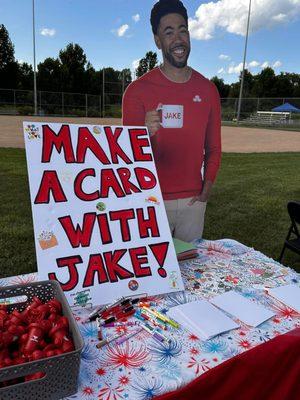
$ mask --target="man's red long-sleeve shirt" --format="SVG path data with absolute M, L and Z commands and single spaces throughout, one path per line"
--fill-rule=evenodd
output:
M 123 101 L 123 126 L 145 126 L 145 113 L 156 109 L 159 104 L 170 105 L 183 105 L 183 127 L 176 129 L 160 128 L 151 139 L 154 157 L 163 196 L 165 200 L 193 197 L 201 193 L 203 182 L 201 174 L 201 168 L 204 160 L 204 179 L 214 182 L 220 164 L 221 154 L 221 129 L 220 100 L 218 92 L 214 84 L 193 69 L 189 80 L 184 83 L 177 83 L 170 80 L 163 74 L 159 68 L 155 68 L 129 85 L 124 94 Z

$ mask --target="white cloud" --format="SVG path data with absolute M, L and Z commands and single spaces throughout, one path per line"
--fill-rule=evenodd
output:
M 140 59 L 137 59 L 133 61 L 131 65 L 131 68 L 133 79 L 137 78 L 136 77 L 136 69 L 137 69 L 139 65 Z
M 254 60 L 250 62 L 245 64 L 245 68 L 249 70 L 260 67 L 262 69 L 269 67 L 270 67 L 270 62 L 266 61 L 262 63 Z M 226 72 L 223 68 L 217 72 L 221 72 L 223 69 L 222 73 L 235 74 L 239 74 L 242 70 L 242 63 L 235 65 L 233 62 L 228 69 Z M 272 68 L 278 68 L 278 67 L 282 66 L 282 63 L 279 59 L 272 64 Z
M 265 62 L 261 64 L 261 68 L 263 69 L 269 67 L 270 66 L 268 61 L 265 61 Z
M 227 55 L 223 54 L 220 54 L 219 57 L 219 59 L 224 60 L 231 60 L 231 57 Z
M 206 24 L 202 25 L 202 18 L 194 19 L 189 18 L 189 29 L 191 37 L 198 40 L 208 40 L 213 38 L 212 34 L 214 29 L 208 20 Z
M 259 66 L 260 64 L 260 63 L 254 60 L 252 61 L 248 64 L 247 65 L 248 68 L 255 68 Z
M 228 74 L 238 74 L 242 71 L 243 67 L 243 63 L 242 62 L 237 65 L 232 64 L 234 65 L 231 65 L 228 69 Z
M 124 36 L 126 32 L 129 28 L 129 25 L 127 24 L 125 24 L 121 26 L 117 29 L 116 33 L 117 31 L 117 36 L 122 37 Z
M 55 35 L 56 34 L 56 30 L 55 29 L 43 28 L 40 30 L 40 34 L 44 36 L 48 36 L 51 37 Z
M 278 68 L 282 66 L 282 62 L 279 60 L 278 60 L 274 62 L 272 66 L 274 68 Z
M 231 33 L 244 36 L 246 33 L 247 18 L 248 14 L 249 0 L 220 0 L 215 2 L 211 1 L 200 5 L 197 10 L 194 17 L 189 19 L 189 25 L 191 37 L 198 40 L 208 40 L 213 38 L 217 29 L 221 29 Z M 252 3 L 250 26 L 250 32 L 254 32 L 264 28 L 272 28 L 288 21 L 290 22 L 300 18 L 300 0 L 254 0 Z
M 240 74 L 242 70 L 243 66 L 243 63 L 235 64 L 233 61 L 228 68 L 227 69 L 227 70 L 222 67 L 218 71 L 219 74 Z M 245 65 L 245 69 L 252 70 L 259 67 L 262 69 L 267 68 L 265 67 L 270 67 L 270 63 L 267 61 L 261 63 L 255 60 L 254 60 L 247 63 Z M 272 68 L 276 68 L 281 67 L 282 63 L 279 59 L 272 64 Z
M 134 15 L 133 14 L 132 18 L 134 22 L 139 22 L 140 20 L 140 15 L 138 14 Z
M 280 13 L 272 17 L 273 20 L 277 22 L 285 22 L 288 18 L 288 16 L 286 14 Z
M 132 67 L 135 71 L 139 65 L 140 59 L 137 59 L 133 61 L 132 63 Z
M 243 64 L 242 62 L 236 65 L 233 63 L 230 65 L 227 71 L 228 74 L 240 74 L 243 68 Z M 245 64 L 245 69 L 252 70 L 250 69 L 256 68 L 260 66 L 260 62 L 254 60 L 250 62 Z

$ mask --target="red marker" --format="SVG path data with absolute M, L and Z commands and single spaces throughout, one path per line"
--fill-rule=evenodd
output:
M 111 317 L 107 319 L 98 319 L 98 325 L 101 326 L 109 324 L 114 322 L 120 319 L 133 315 L 135 312 L 135 310 L 133 306 L 130 306 L 114 316 Z

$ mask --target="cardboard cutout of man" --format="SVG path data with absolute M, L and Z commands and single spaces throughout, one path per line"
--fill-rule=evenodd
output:
M 190 53 L 190 37 L 188 29 L 188 19 L 187 12 L 182 2 L 178 0 L 160 0 L 153 7 L 150 19 L 156 45 L 162 52 L 163 64 L 147 73 L 129 85 L 123 97 L 123 125 L 147 126 L 150 134 L 156 166 L 172 235 L 181 240 L 190 241 L 202 237 L 206 204 L 208 199 L 219 168 L 221 156 L 221 134 L 220 99 L 216 88 L 212 82 L 186 64 Z M 204 164 L 204 177 L 200 172 Z

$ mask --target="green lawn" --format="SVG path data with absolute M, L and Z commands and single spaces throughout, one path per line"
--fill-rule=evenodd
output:
M 246 127 L 271 130 L 295 131 L 299 132 L 300 130 L 300 124 L 299 120 L 293 125 L 287 125 L 283 124 L 279 125 L 271 125 L 273 126 L 267 125 L 250 123 L 246 121 L 241 121 L 239 125 L 238 126 L 242 127 Z M 222 120 L 222 126 L 231 126 L 236 127 L 237 123 L 232 121 L 228 121 Z
M 224 154 L 221 169 L 211 198 L 207 208 L 204 237 L 208 239 L 232 238 L 256 249 L 275 259 L 279 256 L 283 242 L 289 226 L 289 220 L 286 209 L 286 203 L 290 200 L 300 200 L 300 153 L 263 153 L 261 154 Z M 2 149 L 0 151 L 0 183 L 1 187 L 0 216 L 0 277 L 8 276 L 36 271 L 36 265 L 31 212 L 25 156 L 25 151 L 20 149 Z M 300 257 L 287 250 L 284 264 L 294 266 L 300 272 Z

